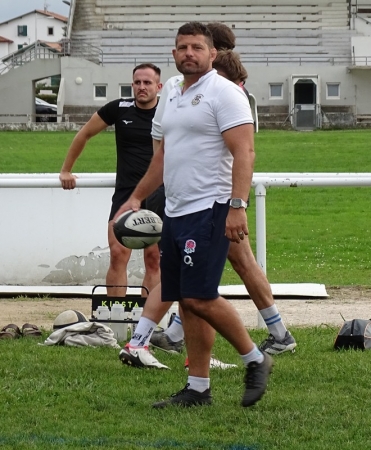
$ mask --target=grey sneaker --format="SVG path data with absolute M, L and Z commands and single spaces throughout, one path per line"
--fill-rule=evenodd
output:
M 159 362 L 151 353 L 147 347 L 137 348 L 131 347 L 127 344 L 119 353 L 119 358 L 122 362 L 124 364 L 138 368 L 147 368 L 170 369 L 167 366 Z
M 248 407 L 253 405 L 261 399 L 266 390 L 269 376 L 272 371 L 273 367 L 273 358 L 267 353 L 263 352 L 264 358 L 262 363 L 253 362 L 249 363 L 246 369 L 246 373 L 244 381 L 245 383 L 245 391 L 242 400 L 241 405 L 244 407 Z
M 160 408 L 164 408 L 171 405 L 186 407 L 208 405 L 212 404 L 212 399 L 211 392 L 210 388 L 205 390 L 204 392 L 200 392 L 190 389 L 188 382 L 185 387 L 177 393 L 173 394 L 166 400 L 154 403 L 153 407 L 158 409 Z
M 168 335 L 161 331 L 157 332 L 154 332 L 150 340 L 150 344 L 155 347 L 168 353 L 181 353 L 184 347 L 184 341 L 182 338 L 180 341 L 174 342 L 170 339 Z
M 295 348 L 297 345 L 295 340 L 289 331 L 287 331 L 283 340 L 278 340 L 270 333 L 267 339 L 266 339 L 260 344 L 259 349 L 260 351 L 264 351 L 269 354 L 274 355 L 280 354 L 288 351 L 295 352 Z

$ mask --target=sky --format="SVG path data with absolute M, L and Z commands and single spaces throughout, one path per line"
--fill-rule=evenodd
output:
M 43 10 L 46 4 L 48 11 L 64 15 L 64 16 L 68 17 L 69 10 L 69 6 L 65 4 L 62 0 L 0 0 L 0 23 L 29 12 L 38 9 Z

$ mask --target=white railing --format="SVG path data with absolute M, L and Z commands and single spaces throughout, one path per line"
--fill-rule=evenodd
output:
M 252 186 L 255 190 L 256 202 L 256 259 L 262 269 L 266 274 L 266 187 L 335 187 L 360 187 L 371 186 L 371 173 L 255 173 L 253 179 Z M 57 174 L 2 174 L 0 177 L 0 188 L 56 188 L 60 187 L 60 182 Z M 77 183 L 77 188 L 115 187 L 115 174 L 111 173 L 87 173 L 85 174 L 78 174 Z
M 42 212 L 36 213 L 33 206 L 32 216 L 37 218 L 41 215 L 42 225 L 38 222 L 33 225 L 33 219 L 27 226 L 28 233 L 17 238 L 15 243 L 11 241 L 8 250 L 13 257 L 17 275 L 21 260 L 24 266 L 23 270 L 33 272 L 27 277 L 33 279 L 38 277 L 41 270 L 51 271 L 47 269 L 40 269 L 40 267 L 56 268 L 61 268 L 54 263 L 62 258 L 62 262 L 70 259 L 67 248 L 72 247 L 74 252 L 72 258 L 74 264 L 70 271 L 76 270 L 76 261 L 85 260 L 93 264 L 102 259 L 101 266 L 96 266 L 102 268 L 104 253 L 91 256 L 74 256 L 85 255 L 86 234 L 84 226 L 80 231 L 74 228 L 74 232 L 57 234 L 60 244 L 57 248 L 64 247 L 61 255 L 50 252 L 41 253 L 37 256 L 48 263 L 34 268 L 35 262 L 24 261 L 25 246 L 29 245 L 29 240 L 22 246 L 18 238 L 32 236 L 35 242 L 25 254 L 33 256 L 39 238 L 46 247 L 44 240 L 55 242 L 55 230 L 51 232 L 48 227 L 59 225 L 66 231 L 71 225 L 69 218 L 82 214 L 86 222 L 95 224 L 96 229 L 91 229 L 88 236 L 92 241 L 88 246 L 100 241 L 105 233 L 105 224 L 98 224 L 88 215 L 93 213 L 92 209 L 97 208 L 101 203 L 100 214 L 104 205 L 106 209 L 113 191 L 106 188 L 113 188 L 115 184 L 115 173 L 93 173 L 77 174 L 77 190 L 69 191 L 69 195 L 62 191 L 57 173 L 36 174 L 0 174 L 0 187 L 12 192 L 19 202 L 18 188 L 23 188 L 25 192 L 30 188 L 42 188 L 42 193 L 47 193 L 49 187 L 53 190 L 52 200 L 46 195 L 38 194 L 39 201 Z M 371 173 L 255 173 L 252 185 L 255 191 L 256 201 L 256 260 L 266 274 L 266 187 L 358 187 L 371 186 Z M 257 316 L 257 328 L 265 328 L 265 323 L 258 311 Z M 137 255 L 137 259 L 132 262 L 134 273 L 138 272 L 138 265 L 141 260 Z M 14 224 L 13 218 L 8 224 L 3 224 L 7 228 L 12 225 L 16 228 L 19 224 Z M 12 269 L 12 264 L 5 258 L 7 270 Z M 17 257 L 18 246 L 22 248 L 22 258 Z M 3 209 L 14 203 L 8 201 L 3 204 Z M 64 236 L 69 235 L 68 242 L 61 242 Z M 88 193 L 86 188 L 91 188 L 95 193 Z M 80 210 L 85 204 L 85 212 Z M 50 209 L 46 210 L 43 205 L 47 205 Z M 75 201 L 78 196 L 81 203 Z M 22 199 L 25 199 L 24 194 L 20 194 Z M 83 248 L 78 247 L 84 242 Z M 104 193 L 101 199 L 99 193 Z M 77 242 L 71 243 L 71 238 Z M 91 197 L 94 197 L 93 206 Z M 57 207 L 56 202 L 62 205 Z M 79 188 L 84 188 L 82 193 Z M 65 212 L 71 210 L 71 214 Z

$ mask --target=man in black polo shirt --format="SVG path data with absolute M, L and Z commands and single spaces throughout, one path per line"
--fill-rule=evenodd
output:
M 130 99 L 118 99 L 110 102 L 97 111 L 77 134 L 71 144 L 59 176 L 63 189 L 74 189 L 76 185 L 76 176 L 71 173 L 73 166 L 85 147 L 88 140 L 111 125 L 115 125 L 117 161 L 115 191 L 113 196 L 108 228 L 108 239 L 110 250 L 110 264 L 106 278 L 106 285 L 127 285 L 127 265 L 132 251 L 125 248 L 116 239 L 113 233 L 113 218 L 119 208 L 130 196 L 137 184 L 146 172 L 153 154 L 151 131 L 152 121 L 158 102 L 157 95 L 162 87 L 160 80 L 161 71 L 158 67 L 149 63 L 137 65 L 133 71 L 133 86 L 134 98 Z M 143 284 L 150 290 L 160 282 L 159 256 L 158 246 L 149 246 L 144 252 L 145 274 Z M 108 296 L 123 296 L 127 293 L 125 288 L 107 288 Z M 143 202 L 142 207 L 146 208 L 146 202 Z

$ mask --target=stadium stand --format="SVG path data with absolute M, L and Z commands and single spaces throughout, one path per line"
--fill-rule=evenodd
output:
M 238 50 L 244 62 L 263 63 L 269 58 L 272 62 L 292 62 L 298 56 L 307 57 L 328 63 L 328 58 L 350 56 L 350 39 L 355 33 L 350 27 L 349 0 L 337 0 L 330 2 L 322 0 L 301 0 L 267 1 L 220 0 L 204 2 L 201 6 L 199 0 L 185 0 L 180 3 L 170 0 L 162 0 L 158 2 L 147 0 L 75 0 L 76 4 L 71 39 L 76 42 L 87 42 L 102 49 L 104 64 L 138 62 L 150 59 L 154 62 L 165 62 L 170 59 L 174 41 L 174 31 L 182 24 L 188 21 L 197 20 L 205 22 L 220 21 L 230 26 L 237 35 Z

